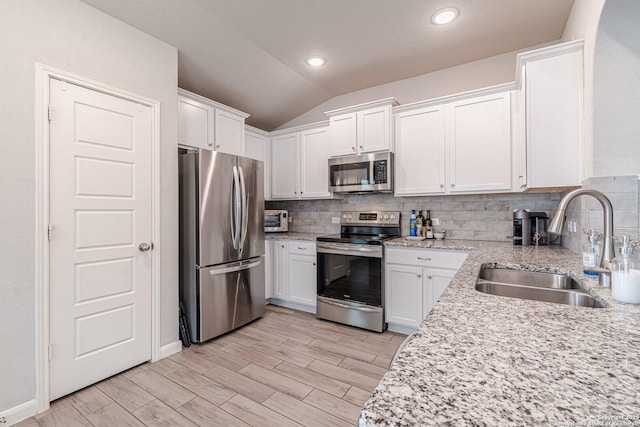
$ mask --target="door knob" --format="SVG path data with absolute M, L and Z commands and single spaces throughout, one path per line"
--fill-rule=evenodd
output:
M 139 250 L 143 252 L 149 251 L 149 250 L 153 249 L 153 244 L 150 245 L 146 243 L 140 243 L 140 245 L 138 247 Z

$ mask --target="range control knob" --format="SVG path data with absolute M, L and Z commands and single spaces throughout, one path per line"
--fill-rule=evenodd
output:
M 396 218 L 394 214 L 393 213 L 390 217 L 391 220 L 392 218 L 392 220 Z
M 345 219 L 347 218 L 347 215 L 345 214 L 343 214 L 342 218 Z
M 389 215 L 384 215 L 383 219 L 384 218 L 386 220 L 390 219 L 389 218 Z
M 349 221 L 350 220 L 352 219 L 352 215 L 350 213 L 348 216 Z

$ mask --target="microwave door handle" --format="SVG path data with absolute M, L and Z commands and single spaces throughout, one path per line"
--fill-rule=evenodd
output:
M 239 249 L 242 250 L 247 233 L 248 214 L 246 189 L 243 170 L 242 167 L 238 166 L 239 172 L 240 192 L 241 200 L 241 226 L 239 232 Z

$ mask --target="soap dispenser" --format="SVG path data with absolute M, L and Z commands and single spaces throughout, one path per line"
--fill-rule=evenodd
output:
M 629 236 L 624 235 L 623 238 L 623 244 L 619 251 L 619 255 L 612 261 L 612 298 L 621 302 L 636 304 L 640 304 L 640 261 L 636 255 L 634 255 L 629 243 Z
M 601 253 L 601 248 L 597 240 L 596 230 L 591 227 L 590 232 L 589 241 L 583 245 L 583 273 L 587 275 L 594 276 L 598 276 L 599 273 L 594 271 L 589 271 L 589 268 L 597 267 L 600 259 Z

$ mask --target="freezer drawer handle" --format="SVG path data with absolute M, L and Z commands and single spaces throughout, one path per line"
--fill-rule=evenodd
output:
M 262 260 L 261 258 L 256 261 L 248 263 L 245 261 L 241 261 L 240 263 L 236 263 L 230 266 L 221 268 L 220 267 L 216 268 L 212 268 L 209 272 L 211 276 L 241 271 L 249 269 L 257 266 L 261 264 Z

